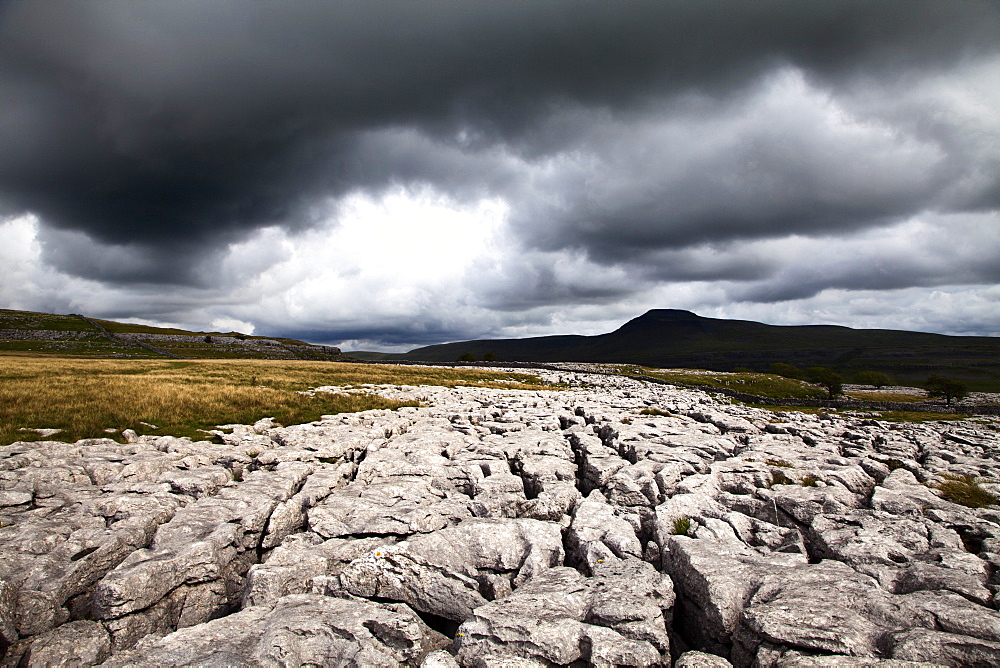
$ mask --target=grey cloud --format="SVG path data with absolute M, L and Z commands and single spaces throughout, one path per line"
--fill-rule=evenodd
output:
M 904 13 L 891 4 L 773 2 L 729 4 L 675 2 L 605 3 L 172 3 L 107 1 L 69 5 L 35 1 L 6 3 L 0 18 L 0 94 L 10 103 L 0 141 L 0 193 L 5 209 L 35 211 L 46 225 L 83 232 L 101 244 L 141 244 L 166 253 L 231 241 L 262 225 L 310 226 L 313 202 L 358 188 L 378 190 L 392 183 L 428 179 L 447 192 L 468 187 L 500 187 L 512 177 L 485 153 L 500 146 L 529 162 L 545 158 L 547 151 L 572 149 L 579 136 L 542 133 L 566 108 L 581 107 L 642 115 L 652 101 L 694 90 L 725 105 L 739 100 L 764 72 L 788 62 L 827 82 L 859 76 L 897 76 L 900 69 L 941 68 L 995 46 L 999 19 L 992 3 L 911 2 Z M 787 228 L 805 209 L 819 209 L 819 220 L 871 218 L 893 209 L 893 194 L 850 202 L 748 181 L 732 199 L 756 212 L 734 220 L 733 211 L 706 205 L 695 172 L 663 193 L 677 200 L 683 229 L 672 233 L 681 243 L 714 234 L 745 233 L 749 227 Z M 662 223 L 665 215 L 633 192 L 611 192 L 588 213 L 595 231 L 579 243 L 598 246 L 614 222 L 621 223 L 625 248 L 648 243 L 641 230 Z M 372 141 L 369 132 L 410 128 L 440 145 L 421 161 Z M 787 159 L 750 146 L 736 160 L 750 160 L 767 162 Z M 722 169 L 719 178 L 740 178 L 737 167 L 710 162 L 702 169 Z M 776 212 L 766 203 L 780 197 L 791 203 Z M 153 266 L 149 280 L 166 280 Z
M 987 0 L 884 2 L 769 0 L 746 2 L 378 2 L 184 3 L 108 0 L 69 4 L 42 0 L 16 0 L 0 5 L 0 215 L 37 214 L 43 263 L 129 294 L 104 314 L 195 323 L 213 308 L 273 331 L 321 341 L 357 339 L 393 346 L 490 335 L 521 326 L 544 330 L 568 309 L 591 315 L 667 294 L 670 284 L 715 286 L 703 304 L 736 300 L 764 305 L 813 299 L 829 288 L 851 290 L 990 284 L 1000 278 L 989 252 L 1000 201 L 1000 164 L 997 153 L 995 72 L 1000 64 L 1000 5 Z M 335 218 L 349 193 L 388 193 L 399 186 L 428 189 L 461 204 L 496 197 L 508 206 L 511 240 L 499 265 L 466 281 L 471 295 L 447 302 L 462 313 L 449 318 L 439 303 L 405 317 L 381 316 L 347 321 L 316 316 L 295 323 L 256 314 L 234 286 L 285 256 L 263 252 L 219 268 L 230 249 L 269 225 L 283 229 L 291 243 Z M 864 240 L 876 247 L 879 233 L 915 216 L 980 211 L 986 217 L 907 256 L 889 252 L 791 258 L 782 253 L 786 239 Z M 968 95 L 935 88 L 942 79 L 974 92 L 993 85 L 982 114 Z

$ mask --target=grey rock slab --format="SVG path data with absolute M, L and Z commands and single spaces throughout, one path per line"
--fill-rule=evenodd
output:
M 273 550 L 264 562 L 250 567 L 241 595 L 242 607 L 257 605 L 272 605 L 277 599 L 289 594 L 316 592 L 314 582 L 326 576 L 336 576 L 352 561 L 380 546 L 393 544 L 392 539 L 374 538 L 352 540 L 332 539 L 324 541 L 318 534 L 303 533 L 291 536 L 279 547 Z
M 698 493 L 696 494 L 679 494 L 671 497 L 655 508 L 654 537 L 664 557 L 669 553 L 669 541 L 674 532 L 678 520 L 703 521 L 707 518 L 723 518 L 729 511 L 708 494 Z
M 312 468 L 300 463 L 280 464 L 275 471 L 256 471 L 243 482 L 223 489 L 215 497 L 204 497 L 177 511 L 171 520 L 157 529 L 150 548 L 134 551 L 97 583 L 93 598 L 93 613 L 100 619 L 111 619 L 149 607 L 182 584 L 194 584 L 218 579 L 233 570 L 227 568 L 240 552 L 255 547 L 273 508 L 296 492 Z
M 61 622 L 66 614 L 62 607 L 68 599 L 87 590 L 141 546 L 147 544 L 156 527 L 155 518 L 145 523 L 139 518 L 131 518 L 114 524 L 109 530 L 81 529 L 70 535 L 68 539 L 35 563 L 21 586 L 18 598 L 18 624 L 22 634 L 38 633 Z
M 739 539 L 743 542 L 764 552 L 782 552 L 807 554 L 803 535 L 796 529 L 783 527 L 737 512 L 728 512 L 723 518 L 733 529 Z
M 340 574 L 339 581 L 344 590 L 358 596 L 384 598 L 406 602 L 418 610 L 460 621 L 468 616 L 472 610 L 497 594 L 506 594 L 539 572 L 562 563 L 564 556 L 560 525 L 528 519 L 505 520 L 493 519 L 469 519 L 454 527 L 416 536 L 395 545 L 377 549 L 351 562 Z
M 29 504 L 33 498 L 33 493 L 26 491 L 0 491 L 0 507 L 8 507 Z
M 156 482 L 163 482 L 169 485 L 173 493 L 187 495 L 196 498 L 215 494 L 221 486 L 232 480 L 232 473 L 227 469 L 221 466 L 208 466 L 189 471 L 169 471 L 160 475 Z
M 186 593 L 183 587 L 178 587 L 148 608 L 113 619 L 102 620 L 102 623 L 111 635 L 113 654 L 131 648 L 139 641 L 150 636 L 161 636 L 175 630 L 185 603 Z
M 177 549 L 139 550 L 132 553 L 115 569 L 107 574 L 97 585 L 93 598 L 93 612 L 98 619 L 112 619 L 150 606 L 186 582 L 195 583 L 217 579 L 221 576 L 224 566 L 236 556 L 236 548 L 232 546 L 240 534 L 238 524 L 225 523 L 218 526 L 204 539 L 184 544 Z
M 947 590 L 961 595 L 981 605 L 988 605 L 993 593 L 986 587 L 986 573 L 974 574 L 960 569 L 947 567 L 934 563 L 916 562 L 907 566 L 895 581 L 894 592 L 904 594 L 919 591 Z M 960 555 L 969 557 L 985 568 L 985 562 L 972 555 Z
M 322 502 L 308 511 L 308 525 L 311 530 L 327 538 L 361 535 L 384 534 L 403 536 L 434 531 L 455 524 L 463 518 L 471 516 L 467 497 L 453 498 L 443 491 L 434 487 L 429 477 L 400 477 L 366 484 L 354 483 L 333 492 Z
M 674 668 L 732 668 L 732 664 L 726 659 L 720 656 L 699 651 L 692 650 L 685 652 L 679 656 L 677 660 L 674 664 Z
M 604 486 L 615 473 L 630 463 L 619 456 L 617 452 L 607 447 L 596 435 L 577 432 L 568 434 L 568 439 L 580 463 L 580 474 L 586 491 Z
M 621 468 L 612 475 L 600 489 L 613 505 L 632 507 L 652 507 L 663 501 L 663 496 L 660 491 L 660 486 L 656 478 L 656 473 L 661 467 L 656 465 L 650 465 L 646 462 Z
M 16 593 L 16 589 L 5 580 L 0 579 L 0 645 L 10 644 L 16 641 L 19 636 L 16 629 L 15 615 L 17 598 Z
M 866 504 L 866 499 L 849 491 L 845 488 L 837 486 L 819 487 L 803 487 L 796 484 L 778 484 L 768 490 L 759 488 L 756 492 L 757 496 L 775 504 L 801 524 L 809 526 L 817 516 L 828 514 L 842 514 L 854 509 L 863 508 Z
M 279 599 L 274 607 L 254 606 L 229 616 L 175 632 L 162 638 L 146 640 L 131 651 L 115 655 L 105 666 L 268 665 L 297 666 L 301 665 L 366 667 L 418 664 L 422 657 L 446 643 L 444 638 L 430 629 L 406 606 L 305 594 L 298 594 Z
M 974 603 L 959 595 L 948 591 L 922 591 L 897 597 L 896 598 L 912 609 L 929 616 L 927 626 L 953 634 L 969 636 L 993 642 L 1000 642 L 1000 612 Z
M 527 507 L 528 501 L 524 491 L 523 481 L 520 477 L 513 474 L 504 465 L 503 470 L 491 471 L 487 476 L 477 479 L 474 483 L 471 490 L 473 499 L 468 506 L 473 515 L 479 517 L 512 518 L 521 516 Z
M 575 505 L 581 497 L 581 493 L 573 482 L 556 481 L 546 483 L 545 489 L 535 497 L 526 501 L 521 512 L 521 517 L 552 522 L 564 522 Z
M 791 568 L 806 563 L 805 555 L 775 553 L 767 556 L 738 541 L 728 542 L 704 539 L 694 539 L 684 536 L 671 536 L 665 542 L 664 566 L 672 577 L 677 595 L 686 602 L 684 623 L 700 645 L 712 649 L 728 645 L 741 617 L 742 611 L 762 581 L 775 570 Z
M 336 489 L 344 485 L 353 473 L 353 465 L 347 464 L 325 466 L 311 473 L 298 493 L 276 506 L 269 519 L 266 532 L 261 546 L 265 549 L 273 548 L 280 544 L 285 537 L 301 530 L 307 524 L 308 510 L 327 497 Z
M 51 666 L 88 666 L 100 664 L 111 655 L 111 640 L 107 631 L 100 623 L 91 621 L 73 621 L 38 636 L 33 641 L 21 661 L 23 668 L 41 668 Z
M 460 665 L 454 657 L 445 650 L 439 649 L 431 652 L 424 657 L 419 668 L 460 668 Z
M 857 569 L 875 576 L 890 586 L 901 573 L 901 568 L 913 561 L 917 555 L 925 553 L 930 549 L 930 533 L 924 520 L 875 511 L 856 511 L 847 514 L 825 515 L 816 518 L 809 530 L 809 536 L 814 553 L 820 558 L 835 559 L 848 564 Z
M 712 424 L 719 428 L 723 433 L 731 432 L 757 434 L 761 431 L 750 421 L 738 416 L 716 411 L 692 411 L 686 414 L 692 418 L 699 421 Z
M 773 668 L 940 668 L 944 664 L 879 658 L 863 658 L 840 655 L 814 656 L 803 655 L 794 650 L 782 652 L 780 657 L 770 663 L 758 655 L 757 665 L 762 667 L 769 666 Z
M 481 606 L 460 626 L 456 636 L 457 658 L 462 665 L 494 665 L 493 661 L 519 659 L 564 665 L 579 661 L 598 666 L 660 666 L 669 663 L 669 642 L 666 631 L 673 598 L 669 580 L 643 562 L 633 561 L 616 565 L 617 570 L 601 570 L 589 579 L 572 568 L 557 567 L 539 574 L 510 596 Z
M 892 658 L 909 661 L 924 661 L 957 668 L 992 668 L 1000 664 L 1000 643 L 982 640 L 960 635 L 925 629 L 911 629 L 890 634 L 888 646 Z
M 642 546 L 631 524 L 626 520 L 616 515 L 613 507 L 603 501 L 598 492 L 593 492 L 588 499 L 579 503 L 573 513 L 573 518 L 566 535 L 567 556 L 570 563 L 582 565 L 589 573 L 600 563 L 616 559 L 624 559 L 630 557 L 642 559 Z
M 735 635 L 733 658 L 737 663 L 748 661 L 753 657 L 761 643 L 789 646 L 808 651 L 866 657 L 880 657 L 880 643 L 887 630 L 919 624 L 918 615 L 901 599 L 885 592 L 874 578 L 860 573 L 839 562 L 824 561 L 818 564 L 804 565 L 766 576 L 744 611 L 740 626 Z

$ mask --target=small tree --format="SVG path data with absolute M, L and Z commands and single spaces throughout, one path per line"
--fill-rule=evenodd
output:
M 456 362 L 473 362 L 477 361 L 476 356 L 470 352 L 466 352 L 457 357 Z
M 859 384 L 872 386 L 880 390 L 883 386 L 895 385 L 895 380 L 886 374 L 874 371 L 862 371 L 855 374 L 855 382 Z
M 937 375 L 932 375 L 925 381 L 924 386 L 931 397 L 944 397 L 947 405 L 950 405 L 952 399 L 959 400 L 965 397 L 968 393 L 968 388 L 966 384 L 957 380 Z
M 496 362 L 498 358 L 497 358 L 496 354 L 491 351 L 488 351 L 484 353 L 482 358 L 484 362 Z
M 801 380 L 805 378 L 805 375 L 802 369 L 791 364 L 783 363 L 775 363 L 770 366 L 770 373 L 788 378 Z
M 842 391 L 842 384 L 843 380 L 841 375 L 828 368 L 822 367 L 810 367 L 808 370 L 809 381 L 819 385 L 826 389 L 828 393 L 828 398 L 832 399 Z

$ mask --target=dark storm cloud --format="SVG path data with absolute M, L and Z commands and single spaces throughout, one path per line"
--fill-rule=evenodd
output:
M 663 114 L 690 114 L 717 118 L 723 130 L 770 72 L 792 67 L 824 91 L 899 81 L 916 73 L 939 72 L 998 48 L 998 6 L 991 2 L 631 2 L 205 3 L 121 2 L 56 3 L 34 0 L 7 3 L 0 12 L 0 206 L 9 213 L 34 212 L 47 227 L 86 234 L 95 244 L 135 250 L 132 263 L 110 272 L 66 237 L 50 236 L 47 258 L 64 270 L 109 281 L 204 282 L 209 275 L 195 261 L 265 225 L 306 228 L 317 222 L 317 202 L 358 189 L 376 191 L 398 183 L 426 182 L 459 198 L 492 191 L 508 198 L 515 226 L 529 244 L 551 249 L 577 247 L 603 262 L 623 262 L 640 250 L 696 244 L 717 238 L 775 236 L 817 225 L 848 230 L 872 225 L 934 205 L 962 171 L 944 154 L 928 169 L 885 176 L 901 164 L 891 155 L 876 167 L 882 177 L 854 175 L 851 151 L 835 151 L 838 137 L 812 138 L 810 125 L 737 127 L 714 151 L 677 145 L 678 159 L 620 149 L 651 140 L 643 130 Z M 589 159 L 592 167 L 534 183 L 521 172 L 574 154 Z M 965 196 L 971 209 L 996 203 L 996 181 L 992 189 L 974 189 Z M 619 129 L 595 137 L 604 117 Z M 696 132 L 714 131 L 702 121 Z

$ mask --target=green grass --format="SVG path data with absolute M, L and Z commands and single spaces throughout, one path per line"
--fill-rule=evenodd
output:
M 94 318 L 92 319 L 110 332 L 120 334 L 139 334 L 191 336 L 218 335 L 218 332 L 196 332 L 173 328 L 164 328 L 144 325 L 133 323 L 125 323 Z
M 847 397 L 861 401 L 886 402 L 913 403 L 922 403 L 930 401 L 929 397 L 922 395 L 899 392 L 857 390 L 844 393 Z
M 946 413 L 919 411 L 879 411 L 880 415 L 877 419 L 882 421 L 897 422 L 959 421 L 968 419 L 972 416 L 966 414 Z M 821 407 L 809 407 L 774 404 L 747 403 L 742 404 L 750 407 L 762 409 L 774 412 L 799 412 L 812 415 L 829 412 L 829 409 Z
M 679 517 L 674 519 L 672 531 L 672 535 L 687 535 L 687 534 L 691 527 L 691 521 L 686 517 Z
M 95 338 L 46 341 L 18 340 L 0 340 L 0 353 L 31 353 L 43 355 L 95 357 L 124 356 L 131 357 L 160 357 L 154 353 L 137 345 L 115 343 L 107 339 L 94 337 Z
M 243 335 L 237 332 L 199 332 L 98 319 L 92 320 L 112 334 L 164 335 L 194 337 L 191 342 L 149 340 L 144 342 L 161 351 L 179 356 L 206 359 L 296 359 L 337 360 L 338 356 L 325 352 L 321 346 L 311 347 L 306 342 L 287 338 Z M 0 353 L 30 353 L 61 356 L 148 358 L 162 357 L 136 343 L 126 340 L 111 340 L 88 320 L 74 315 L 58 315 L 0 309 L 0 330 L 5 329 L 34 331 L 43 330 L 74 333 L 74 339 L 59 340 L 0 339 Z M 254 342 L 266 339 L 304 348 L 293 352 L 278 346 L 265 346 L 259 351 L 250 347 Z M 248 345 L 210 343 L 203 341 L 207 337 L 232 337 L 246 341 Z
M 97 329 L 93 325 L 78 317 L 70 315 L 63 315 L 49 314 L 25 311 L 17 311 L 5 309 L 0 309 L 0 329 L 46 330 L 53 331 L 87 331 L 96 333 Z
M 768 398 L 800 398 L 805 399 L 826 397 L 826 392 L 822 389 L 805 382 L 771 374 L 747 372 L 734 373 L 714 372 L 693 373 L 694 370 L 667 370 L 638 367 L 627 367 L 629 375 L 644 375 L 683 385 L 696 385 L 722 389 L 727 389 Z
M 0 390 L 0 445 L 19 440 L 38 440 L 38 436 L 20 428 L 56 428 L 65 430 L 55 437 L 64 440 L 107 436 L 105 429 L 132 429 L 138 432 L 203 437 L 199 430 L 230 423 L 246 424 L 270 416 L 283 425 L 313 421 L 322 415 L 382 408 L 393 409 L 414 403 L 388 400 L 367 392 L 306 394 L 302 392 L 320 386 L 357 387 L 365 385 L 470 385 L 511 389 L 547 389 L 535 376 L 473 369 L 442 369 L 302 361 L 236 360 L 104 360 L 7 355 L 2 358 Z M 156 431 L 142 425 L 142 421 L 160 427 Z

